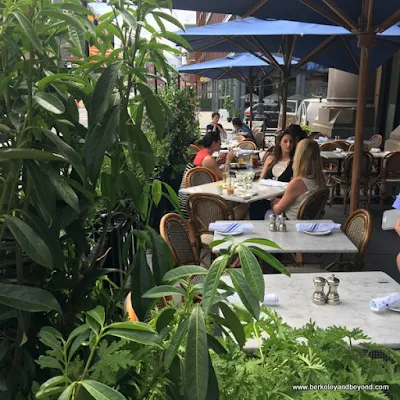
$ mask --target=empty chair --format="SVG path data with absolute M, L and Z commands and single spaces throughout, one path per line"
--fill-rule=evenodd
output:
M 381 160 L 381 167 L 380 174 L 375 178 L 373 178 L 372 183 L 378 185 L 380 189 L 380 203 L 382 206 L 387 194 L 388 186 L 396 186 L 400 184 L 400 151 L 397 152 L 389 153 Z
M 193 224 L 195 231 L 198 236 L 203 247 L 208 248 L 209 243 L 213 240 L 213 235 L 208 228 L 209 224 L 218 220 L 225 220 L 234 219 L 234 215 L 233 211 L 225 200 L 218 195 L 197 193 L 189 196 L 187 204 L 187 210 L 190 222 Z
M 325 208 L 327 201 L 329 197 L 329 188 L 322 188 L 324 189 L 319 189 L 312 192 L 301 202 L 297 211 L 296 219 L 301 220 L 309 220 L 318 219 L 322 218 L 325 213 Z
M 194 144 L 190 144 L 189 147 L 192 153 L 196 153 L 195 154 L 200 151 L 200 148 Z
M 335 151 L 336 149 L 336 144 L 335 146 L 334 142 L 328 142 L 320 145 L 320 151 Z
M 257 148 L 256 144 L 254 142 L 247 140 L 243 140 L 245 141 L 241 141 L 238 145 L 239 148 L 246 150 L 256 150 Z
M 264 137 L 264 132 L 260 131 L 256 132 L 254 132 L 255 142 L 256 145 L 258 149 L 263 149 L 265 146 L 264 140 L 265 136 Z
M 348 151 L 350 144 L 344 140 L 338 140 L 331 143 L 334 144 L 336 148 L 339 148 L 345 151 Z
M 358 209 L 351 214 L 347 219 L 342 229 L 346 235 L 358 249 L 358 254 L 341 254 L 338 258 L 325 269 L 329 269 L 336 265 L 343 268 L 349 267 L 353 270 L 359 270 L 363 268 L 363 259 L 371 233 L 372 225 L 372 218 L 370 213 L 364 209 Z
M 347 202 L 348 196 L 351 186 L 353 161 L 354 157 L 354 153 L 350 153 L 344 160 L 343 165 L 343 170 L 341 175 L 332 175 L 331 205 L 333 200 L 335 189 L 337 187 L 342 188 L 344 192 L 344 214 L 347 210 Z M 362 188 L 367 196 L 366 197 L 367 205 L 369 205 L 369 194 L 371 179 L 371 173 L 373 162 L 373 158 L 371 153 L 364 151 L 361 162 L 360 171 L 358 178 L 360 182 L 360 189 Z
M 337 174 L 338 170 L 338 164 L 337 160 L 332 160 L 326 159 L 322 157 L 322 160 L 324 168 L 324 173 L 327 175 L 328 179 L 328 184 L 330 187 L 331 183 L 331 175 L 333 174 Z M 328 143 L 323 143 L 320 147 L 320 151 L 332 151 L 336 150 L 336 146 L 333 141 Z
M 368 152 L 369 152 L 371 148 L 368 144 L 364 143 L 363 144 L 363 151 Z M 353 152 L 354 152 L 354 146 L 356 145 L 352 144 L 351 144 L 348 150 L 348 151 Z
M 197 167 L 190 169 L 184 174 L 183 181 L 186 188 L 200 185 L 208 183 L 215 182 L 218 180 L 217 176 L 209 169 L 205 167 Z
M 234 137 L 233 140 L 239 141 L 239 142 L 244 140 L 246 139 L 245 136 L 241 135 L 238 135 Z
M 370 146 L 373 148 L 379 148 L 381 146 L 383 138 L 382 139 L 382 135 L 378 134 L 376 134 L 370 137 L 372 138 L 369 139 L 370 143 Z

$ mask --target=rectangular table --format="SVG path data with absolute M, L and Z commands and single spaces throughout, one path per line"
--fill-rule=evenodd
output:
M 269 221 L 243 221 L 241 222 L 252 223 L 254 227 L 253 232 L 248 233 L 244 233 L 234 237 L 234 243 L 240 242 L 250 238 L 260 238 L 272 240 L 282 248 L 280 249 L 273 248 L 267 246 L 250 243 L 245 245 L 250 245 L 259 247 L 272 253 L 357 253 L 358 249 L 351 241 L 341 230 L 332 232 L 328 235 L 318 236 L 309 235 L 303 232 L 297 232 L 295 225 L 300 222 L 309 222 L 311 221 L 286 220 L 287 232 L 273 232 L 269 231 Z M 225 242 L 213 248 L 213 252 L 218 253 L 221 249 L 225 249 L 229 247 L 232 242 Z M 224 236 L 215 232 L 214 235 L 214 240 L 222 239 Z M 328 220 L 314 220 L 311 222 L 327 222 L 331 223 L 334 221 Z
M 269 199 L 277 197 L 281 195 L 285 192 L 285 187 L 271 187 L 260 185 L 257 183 L 253 183 L 253 189 L 258 193 L 250 198 L 242 198 L 238 196 L 236 191 L 233 195 L 227 195 L 226 190 L 223 191 L 223 194 L 218 193 L 216 182 L 211 182 L 213 183 L 209 183 L 188 188 L 180 189 L 178 193 L 189 194 L 199 193 L 212 194 L 218 195 L 227 200 L 242 203 L 249 204 L 259 200 L 265 199 Z
M 336 160 L 341 160 L 345 159 L 348 155 L 352 153 L 353 152 L 349 152 L 343 151 L 344 152 L 328 151 L 321 151 L 320 153 L 322 158 Z M 380 159 L 384 158 L 386 155 L 392 153 L 389 151 L 383 151 L 379 152 L 370 152 L 370 154 L 374 157 L 372 158 Z
M 272 307 L 290 326 L 299 328 L 311 320 L 319 327 L 326 328 L 333 325 L 344 326 L 350 330 L 359 328 L 376 343 L 392 348 L 400 348 L 400 313 L 388 310 L 378 313 L 371 311 L 369 307 L 369 301 L 374 298 L 381 297 L 391 294 L 400 292 L 400 285 L 384 272 L 379 271 L 355 272 L 334 273 L 340 281 L 338 288 L 340 299 L 340 305 L 317 305 L 312 302 L 312 298 L 314 290 L 313 278 L 316 276 L 329 277 L 332 273 L 304 274 L 294 274 L 290 277 L 283 275 L 264 275 L 265 287 L 265 293 L 276 293 L 280 301 Z M 258 347 L 257 339 L 249 339 L 245 347 L 252 350 Z M 222 280 L 231 285 L 230 277 L 223 276 Z

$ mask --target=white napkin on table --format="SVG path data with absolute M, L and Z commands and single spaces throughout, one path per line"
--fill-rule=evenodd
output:
M 288 183 L 287 182 L 283 182 L 270 179 L 261 179 L 259 182 L 260 185 L 268 186 L 279 187 L 284 187 L 288 185 Z
M 209 226 L 209 230 L 211 231 L 215 231 L 225 233 L 237 232 L 239 231 L 244 233 L 248 232 L 252 232 L 254 227 L 253 224 L 249 223 L 230 222 L 226 221 L 228 222 L 220 222 L 210 223 Z
M 322 136 L 316 139 L 318 142 L 323 142 L 321 143 L 326 142 L 330 139 L 329 138 Z
M 262 303 L 264 305 L 271 305 L 276 304 L 279 302 L 278 295 L 276 294 L 268 293 L 264 295 L 264 299 Z M 238 294 L 236 293 L 235 293 L 227 298 L 227 300 L 231 303 L 237 303 L 241 305 L 243 305 L 243 304 Z
M 314 223 L 310 222 L 312 223 L 297 223 L 296 226 L 296 230 L 299 232 L 305 232 L 303 231 L 310 232 L 322 232 L 330 230 L 339 230 L 341 226 L 341 224 L 331 223 Z
M 372 311 L 380 312 L 390 307 L 400 307 L 400 293 L 399 293 L 397 294 L 396 294 L 379 298 L 372 299 L 370 302 L 370 307 Z
M 379 148 L 371 148 L 370 151 L 372 153 L 377 153 L 381 152 L 381 149 Z

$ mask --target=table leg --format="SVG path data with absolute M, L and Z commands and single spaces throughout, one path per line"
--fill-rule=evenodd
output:
M 338 176 L 341 176 L 342 166 L 342 160 L 340 159 L 338 159 Z M 336 188 L 336 196 L 340 197 L 340 185 L 337 185 Z

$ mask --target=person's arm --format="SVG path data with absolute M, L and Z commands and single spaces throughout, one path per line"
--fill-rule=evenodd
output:
M 220 181 L 223 177 L 223 173 L 221 169 L 219 167 L 216 160 L 211 156 L 207 156 L 203 159 L 202 164 L 202 166 L 208 168 L 214 172 L 214 173 L 218 178 Z M 234 155 L 234 153 L 233 152 L 229 152 L 226 156 L 225 166 L 226 165 L 228 165 L 232 159 Z
M 275 214 L 279 214 L 286 211 L 295 201 L 300 195 L 305 193 L 308 190 L 302 179 L 293 179 L 288 185 L 286 190 L 282 198 L 273 205 L 272 208 Z
M 264 165 L 262 171 L 260 175 L 260 181 L 265 176 L 271 162 L 273 161 L 274 157 L 273 155 L 269 155 L 266 159 L 264 163 Z
M 218 124 L 218 128 L 220 133 L 221 136 L 221 134 L 226 135 L 226 133 L 222 125 L 220 124 Z
M 397 221 L 395 228 L 396 231 L 399 236 L 400 236 L 400 217 Z

